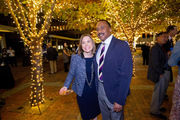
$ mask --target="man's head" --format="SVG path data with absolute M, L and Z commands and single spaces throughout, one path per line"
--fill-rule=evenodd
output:
M 111 34 L 111 30 L 112 32 L 110 24 L 108 21 L 104 20 L 100 20 L 97 24 L 97 34 L 98 38 L 102 41 L 105 41 Z
M 177 30 L 177 26 L 173 25 L 169 25 L 171 26 L 168 26 L 166 32 L 172 37 L 176 35 L 178 31 Z
M 161 32 L 156 35 L 157 42 L 161 45 L 165 44 L 166 43 L 168 39 L 168 35 L 167 32 Z

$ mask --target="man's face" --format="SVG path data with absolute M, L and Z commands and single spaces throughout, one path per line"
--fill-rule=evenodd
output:
M 177 27 L 174 27 L 174 30 L 171 30 L 171 36 L 175 36 L 177 33 L 178 32 Z
M 106 21 L 101 21 L 97 23 L 97 34 L 98 38 L 102 41 L 104 41 L 111 35 L 111 31 L 112 31 L 110 27 L 109 26 Z
M 157 42 L 162 45 L 166 43 L 168 39 L 168 35 L 167 34 L 163 34 L 158 37 L 158 41 Z

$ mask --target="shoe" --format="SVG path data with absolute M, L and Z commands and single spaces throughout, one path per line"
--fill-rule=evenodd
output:
M 167 120 L 167 117 L 161 114 L 155 114 L 150 112 L 150 116 L 151 115 L 155 116 L 164 120 Z
M 166 112 L 166 108 L 162 107 L 159 109 L 161 112 Z

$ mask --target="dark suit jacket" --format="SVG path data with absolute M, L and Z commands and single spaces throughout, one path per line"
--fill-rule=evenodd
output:
M 121 105 L 125 105 L 125 103 L 128 93 L 131 80 L 132 76 L 132 71 L 133 67 L 132 62 L 132 57 L 130 49 L 128 45 L 125 41 L 120 40 L 114 37 L 113 37 L 106 54 L 105 58 L 102 72 L 103 74 L 102 78 L 105 91 L 106 94 L 109 101 L 113 104 L 115 102 Z M 98 89 L 98 80 L 99 82 L 98 73 L 98 65 L 95 57 L 95 79 L 97 87 L 97 91 Z M 99 48 L 99 47 L 97 48 L 96 55 Z
M 58 53 L 55 48 L 51 47 L 50 46 L 47 50 L 47 60 L 56 60 L 58 56 Z
M 165 48 L 166 54 L 169 50 L 170 52 L 170 48 L 173 47 L 173 40 L 169 41 L 169 38 L 167 42 L 167 43 L 163 45 L 164 50 Z
M 151 49 L 149 59 L 149 63 L 148 70 L 147 79 L 148 79 L 156 83 L 157 81 L 158 83 L 160 75 L 164 74 L 165 73 L 165 69 L 168 69 L 169 68 L 167 63 L 167 59 L 168 60 L 165 52 L 162 48 L 157 42 Z
M 142 55 L 145 56 L 146 54 L 146 45 L 144 43 L 141 48 L 142 52 Z

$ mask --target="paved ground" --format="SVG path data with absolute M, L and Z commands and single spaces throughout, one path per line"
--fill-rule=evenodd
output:
M 58 72 L 52 75 L 48 74 L 50 72 L 48 63 L 44 63 L 44 75 L 45 103 L 38 107 L 30 107 L 29 102 L 30 96 L 30 86 L 31 82 L 30 77 L 30 73 L 31 71 L 30 66 L 24 67 L 19 63 L 17 67 L 11 68 L 15 81 L 15 87 L 12 89 L 0 89 L 0 97 L 5 98 L 6 103 L 2 110 L 1 109 L 1 114 L 2 120 L 81 120 L 79 111 L 78 106 L 76 100 L 76 94 L 74 93 L 70 94 L 66 96 L 60 96 L 58 93 L 60 88 L 63 84 L 67 75 L 63 70 L 62 56 L 60 56 L 57 63 L 58 67 Z M 130 87 L 132 95 L 128 96 L 125 108 L 125 120 L 160 120 L 155 117 L 150 115 L 149 112 L 150 103 L 154 84 L 150 81 L 146 79 L 147 73 L 147 66 L 142 66 L 142 57 L 137 55 L 135 58 L 135 62 L 136 76 L 132 78 L 131 86 Z M 163 113 L 167 116 L 169 116 L 171 105 L 172 99 L 171 101 L 173 91 L 174 83 L 170 83 L 167 93 L 169 97 L 169 100 L 164 102 L 163 105 L 167 110 L 167 111 Z M 174 81 L 175 81 L 178 71 L 177 67 L 173 68 Z M 99 115 L 97 119 L 102 120 L 101 115 Z

